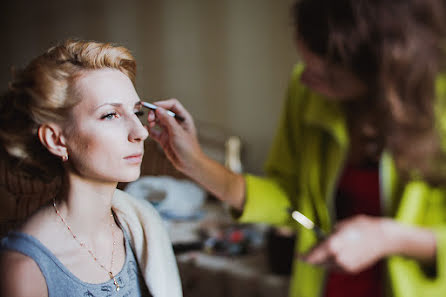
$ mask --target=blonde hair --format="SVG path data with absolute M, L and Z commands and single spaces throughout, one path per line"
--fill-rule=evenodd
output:
M 79 76 L 88 71 L 104 68 L 116 69 L 124 73 L 135 85 L 136 63 L 132 55 L 126 48 L 110 44 L 90 41 L 67 40 L 51 48 L 41 55 L 32 60 L 27 67 L 15 74 L 6 93 L 0 97 L 0 143 L 3 150 L 24 168 L 38 174 L 51 177 L 61 168 L 61 161 L 46 150 L 40 142 L 37 132 L 41 124 L 50 122 L 61 123 L 67 118 L 68 113 L 80 100 L 75 94 L 73 87 L 76 80 Z

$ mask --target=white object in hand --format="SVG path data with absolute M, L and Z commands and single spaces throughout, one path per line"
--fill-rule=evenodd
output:
M 300 223 L 302 225 L 306 228 L 309 229 L 313 229 L 314 227 L 314 223 L 309 219 L 301 213 L 298 211 L 293 211 L 291 215 L 292 215 L 293 219 Z
M 232 137 L 229 137 L 225 144 L 225 167 L 226 167 L 230 170 L 236 173 L 241 173 L 242 171 L 242 166 L 240 158 L 241 145 L 241 141 L 239 137 L 235 136 L 230 136 Z

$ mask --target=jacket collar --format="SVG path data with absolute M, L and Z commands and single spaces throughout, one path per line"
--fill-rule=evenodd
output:
M 309 99 L 304 111 L 304 115 L 303 120 L 306 124 L 320 127 L 333 136 L 333 137 L 342 148 L 346 149 L 349 144 L 349 137 L 348 135 L 345 116 L 339 103 L 306 89 L 309 93 Z
M 309 99 L 306 106 L 305 105 L 303 120 L 305 124 L 318 127 L 329 133 L 342 149 L 346 151 L 348 150 L 349 142 L 349 137 L 347 129 L 347 125 L 345 115 L 339 103 L 315 93 L 307 89 Z M 381 201 L 383 214 L 390 214 L 392 206 L 391 200 L 395 196 L 396 186 L 398 178 L 393 160 L 389 152 L 385 151 L 381 159 L 380 166 Z

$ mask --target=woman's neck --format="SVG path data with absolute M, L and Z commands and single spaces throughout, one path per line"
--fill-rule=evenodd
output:
M 71 227 L 81 232 L 89 232 L 93 237 L 95 233 L 109 227 L 114 223 L 114 219 L 111 215 L 111 207 L 113 195 L 116 189 L 116 183 L 103 183 L 87 180 L 77 175 L 69 174 L 66 178 L 66 185 L 64 192 L 60 194 L 56 200 L 57 208 L 66 221 L 70 222 Z

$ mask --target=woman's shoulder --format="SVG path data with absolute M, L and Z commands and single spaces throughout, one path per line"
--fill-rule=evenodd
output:
M 38 239 L 39 241 L 44 242 L 47 237 L 54 237 L 54 226 L 55 222 L 52 209 L 50 205 L 48 205 L 41 208 L 28 218 L 24 223 L 17 231 L 30 235 Z
M 5 250 L 0 253 L 0 273 L 2 280 L 2 284 L 0 287 L 0 296 L 47 296 L 47 288 L 45 279 L 40 269 L 35 261 L 29 257 L 16 251 Z
M 302 63 L 298 63 L 293 66 L 289 80 L 286 99 L 287 109 L 291 109 L 293 114 L 295 114 L 295 110 L 301 109 L 310 104 L 311 105 L 315 101 L 317 105 L 321 104 L 326 105 L 328 104 L 333 105 L 337 105 L 336 101 L 332 100 L 327 100 L 327 98 L 321 94 L 317 93 L 302 83 L 301 78 L 302 74 L 304 70 L 304 66 Z
M 16 231 L 26 237 L 26 242 L 36 247 L 40 250 L 44 251 L 45 254 L 51 254 L 56 257 L 65 251 L 66 239 L 66 230 L 57 225 L 59 222 L 55 219 L 56 215 L 51 205 L 48 205 L 40 209 L 24 222 L 24 224 L 19 228 Z

